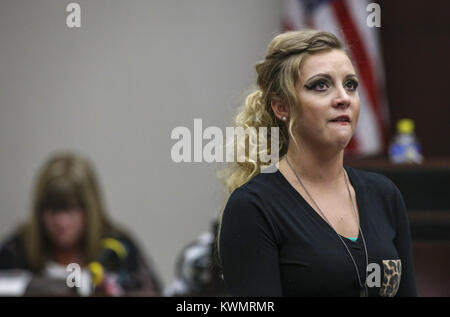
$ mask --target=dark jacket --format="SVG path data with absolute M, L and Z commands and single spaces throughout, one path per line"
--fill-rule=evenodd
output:
M 115 233 L 107 236 L 119 240 L 125 247 L 127 251 L 127 255 L 117 272 L 110 272 L 115 273 L 121 277 L 121 286 L 125 292 L 125 295 L 161 296 L 162 287 L 157 276 L 149 263 L 144 257 L 135 241 L 128 234 L 120 233 Z M 32 271 L 26 259 L 24 244 L 20 230 L 6 238 L 0 246 L 0 270 L 15 270 L 13 269 Z M 34 275 L 39 275 L 40 272 L 35 272 Z

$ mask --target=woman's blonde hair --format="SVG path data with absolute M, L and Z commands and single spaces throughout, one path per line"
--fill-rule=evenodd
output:
M 88 160 L 72 153 L 62 153 L 53 156 L 46 162 L 39 172 L 33 193 L 32 214 L 30 219 L 23 228 L 23 244 L 28 265 L 32 271 L 40 271 L 44 266 L 45 258 L 51 250 L 51 245 L 42 223 L 42 212 L 46 209 L 65 209 L 75 207 L 80 208 L 85 214 L 86 222 L 82 244 L 85 263 L 93 260 L 98 252 L 99 242 L 103 236 L 111 231 L 112 227 L 105 214 L 104 206 L 94 170 Z
M 259 128 L 266 127 L 268 132 L 267 141 L 267 146 L 270 150 L 270 133 L 271 127 L 279 127 L 279 157 L 284 156 L 287 152 L 290 134 L 293 139 L 292 130 L 297 112 L 298 99 L 295 87 L 300 77 L 300 68 L 306 57 L 315 53 L 332 49 L 339 49 L 345 51 L 342 44 L 334 34 L 328 32 L 308 29 L 299 31 L 291 31 L 277 35 L 270 43 L 264 60 L 256 64 L 257 80 L 257 89 L 246 97 L 243 107 L 236 117 L 235 122 L 235 127 L 254 128 L 249 130 L 257 133 Z M 259 173 L 263 164 L 260 160 L 250 160 L 246 152 L 246 162 L 235 162 L 230 164 L 223 175 L 228 195 Z M 278 101 L 288 106 L 291 114 L 287 125 L 274 115 L 271 105 L 271 101 Z M 241 146 L 245 148 L 252 136 L 246 136 L 245 144 L 238 144 L 237 147 Z

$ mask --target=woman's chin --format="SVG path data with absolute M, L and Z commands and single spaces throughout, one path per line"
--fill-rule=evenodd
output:
M 319 146 L 319 147 L 323 149 L 324 148 L 335 151 L 339 151 L 345 149 L 350 142 L 353 135 L 354 134 L 349 131 L 342 131 L 338 132 L 335 132 L 331 134 L 331 133 L 327 135 L 322 135 L 320 139 L 319 138 L 311 139 L 311 143 L 309 144 L 315 144 Z
M 338 150 L 344 149 L 346 148 L 350 141 L 352 136 L 350 135 L 346 135 L 344 136 L 336 137 L 333 141 L 332 143 L 336 149 L 340 149 Z
M 77 245 L 77 241 L 75 238 L 71 237 L 58 237 L 58 239 L 53 239 L 53 243 L 55 246 L 56 247 L 60 249 L 67 250 L 72 248 Z

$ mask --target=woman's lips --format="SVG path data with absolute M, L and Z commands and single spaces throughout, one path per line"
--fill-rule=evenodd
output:
M 331 123 L 342 125 L 349 125 L 351 121 L 349 115 L 341 115 L 339 116 L 334 118 L 334 119 L 328 121 Z
M 331 121 L 328 123 L 343 125 L 350 125 L 350 122 L 342 121 Z

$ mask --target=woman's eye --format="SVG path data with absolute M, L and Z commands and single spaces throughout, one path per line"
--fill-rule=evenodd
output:
M 329 87 L 326 81 L 322 80 L 319 80 L 308 86 L 307 87 L 308 89 L 318 91 L 324 91 Z
M 355 91 L 356 90 L 358 86 L 358 82 L 354 80 L 350 80 L 345 83 L 345 87 L 351 91 Z

